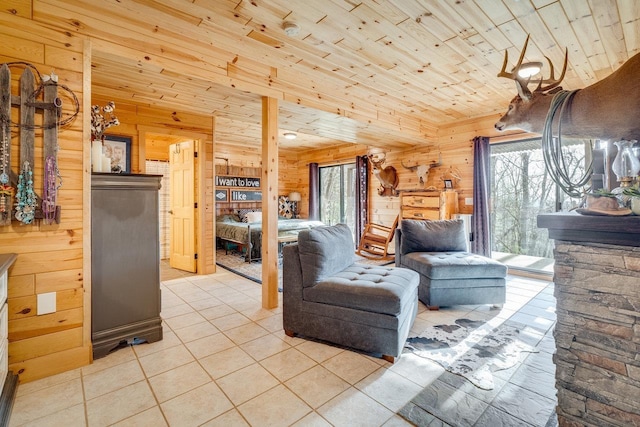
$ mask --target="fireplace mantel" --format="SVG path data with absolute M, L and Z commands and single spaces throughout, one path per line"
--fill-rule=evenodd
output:
M 606 216 L 582 215 L 575 212 L 564 213 L 542 214 L 537 217 L 537 224 L 539 228 L 548 228 L 550 239 L 577 242 L 599 243 L 626 246 L 640 247 L 640 216 Z

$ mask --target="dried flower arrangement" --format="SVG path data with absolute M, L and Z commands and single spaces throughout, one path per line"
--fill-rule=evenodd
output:
M 114 115 L 115 103 L 112 100 L 103 107 L 94 104 L 91 109 L 91 132 L 92 140 L 101 140 L 106 129 L 112 126 L 116 126 L 120 124 L 118 118 Z

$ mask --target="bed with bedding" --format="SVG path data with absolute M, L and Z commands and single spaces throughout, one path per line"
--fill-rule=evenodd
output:
M 247 222 L 243 222 L 241 218 L 236 214 L 230 214 L 222 215 L 216 218 L 216 237 L 221 245 L 227 245 L 229 242 L 241 245 L 246 249 L 245 261 L 250 262 L 261 258 L 261 243 L 262 233 L 261 212 L 253 212 L 253 215 L 248 214 Z M 292 242 L 299 231 L 325 225 L 325 224 L 319 221 L 304 219 L 291 219 L 279 217 L 278 222 L 278 231 L 279 241 Z

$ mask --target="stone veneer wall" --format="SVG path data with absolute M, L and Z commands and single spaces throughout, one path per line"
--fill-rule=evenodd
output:
M 640 247 L 635 247 L 590 243 L 578 243 L 555 240 L 555 296 L 557 300 L 557 323 L 554 332 L 557 350 L 554 359 L 556 366 L 556 387 L 558 391 L 558 421 L 560 426 L 640 426 Z

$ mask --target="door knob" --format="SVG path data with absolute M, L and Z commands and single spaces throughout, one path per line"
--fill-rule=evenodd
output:
M 168 212 L 169 214 L 173 214 L 173 210 L 169 210 Z

